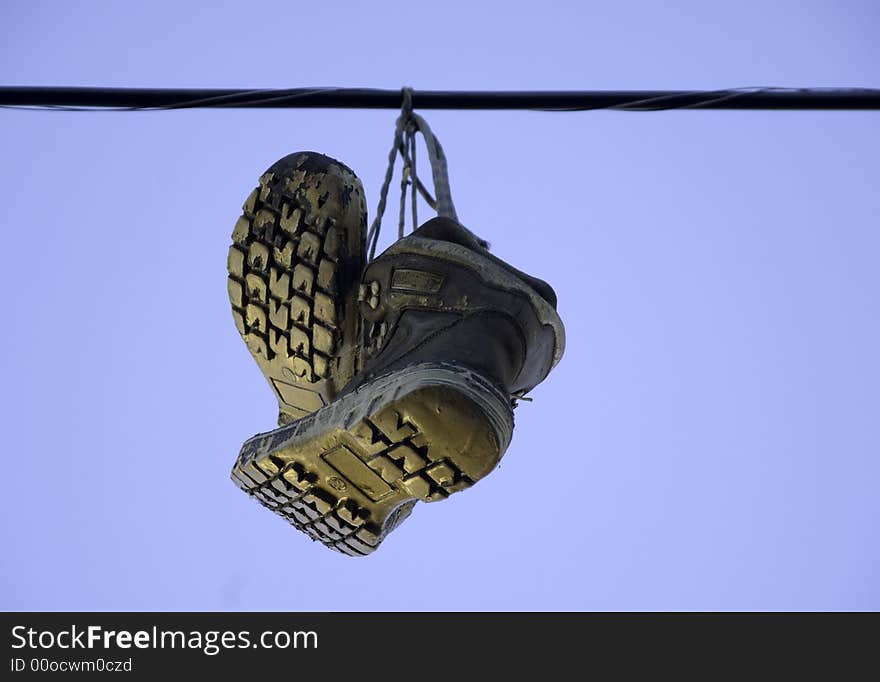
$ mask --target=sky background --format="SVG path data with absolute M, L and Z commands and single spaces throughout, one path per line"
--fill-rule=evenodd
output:
M 517 413 L 516 435 L 500 468 L 476 487 L 438 505 L 421 504 L 375 555 L 358 561 L 327 550 L 244 496 L 227 478 L 242 440 L 274 426 L 276 402 L 233 326 L 226 291 L 226 253 L 233 224 L 257 177 L 276 159 L 296 150 L 317 150 L 343 160 L 364 179 L 372 219 L 396 112 L 331 110 L 68 113 L 0 110 L 0 181 L 6 254 L 0 274 L 8 312 L 0 339 L 3 484 L 0 499 L 0 608 L 16 610 L 383 610 L 880 609 L 880 266 L 880 112 L 423 112 L 447 150 L 455 202 L 463 220 L 512 264 L 553 283 L 569 339 L 564 359 Z M 417 89 L 709 89 L 742 86 L 880 86 L 880 10 L 875 2 L 394 2 L 4 2 L 0 3 L 0 84 L 186 87 L 412 86 Z M 393 216 L 380 246 L 391 243 Z

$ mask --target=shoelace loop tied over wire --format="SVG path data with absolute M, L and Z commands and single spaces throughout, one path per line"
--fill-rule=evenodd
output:
M 406 86 L 402 91 L 402 106 L 400 115 L 396 121 L 393 142 L 388 158 L 388 164 L 381 190 L 376 214 L 367 237 L 370 262 L 374 259 L 384 211 L 397 157 L 401 156 L 403 163 L 398 231 L 398 238 L 404 238 L 405 210 L 407 188 L 411 187 L 412 220 L 414 229 L 418 226 L 417 199 L 420 194 L 437 215 L 457 220 L 449 183 L 447 161 L 442 147 L 425 119 L 413 112 L 412 88 Z M 427 148 L 436 200 L 430 193 L 418 177 L 416 167 L 416 133 L 421 133 Z

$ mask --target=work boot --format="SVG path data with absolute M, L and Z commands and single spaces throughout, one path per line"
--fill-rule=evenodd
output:
M 228 258 L 228 288 L 235 324 L 278 400 L 280 425 L 295 420 L 331 403 L 339 390 L 349 382 L 356 370 L 360 332 L 357 292 L 365 261 L 366 210 L 362 183 L 347 166 L 316 152 L 300 152 L 281 158 L 260 177 L 259 186 L 249 195 L 233 231 Z
M 393 245 L 366 268 L 359 294 L 364 337 L 363 368 L 330 405 L 307 417 L 246 441 L 231 476 L 242 489 L 315 539 L 332 548 L 357 557 L 374 551 L 387 534 L 408 516 L 416 501 L 440 501 L 482 479 L 496 467 L 512 437 L 514 401 L 539 384 L 562 357 L 565 331 L 555 309 L 556 296 L 546 283 L 520 272 L 490 254 L 476 237 L 450 218 L 435 218 Z

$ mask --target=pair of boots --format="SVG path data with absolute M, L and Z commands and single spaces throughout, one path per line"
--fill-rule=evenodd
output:
M 564 332 L 551 286 L 517 270 L 490 254 L 484 244 L 454 220 L 434 217 L 369 263 L 365 262 L 366 214 L 363 187 L 354 173 L 340 162 L 310 151 L 288 155 L 268 169 L 246 201 L 233 231 L 228 263 L 228 287 L 235 324 L 279 401 L 279 428 L 246 440 L 231 473 L 234 482 L 252 497 L 328 547 L 355 556 L 369 554 L 410 513 L 417 500 L 438 501 L 473 484 L 494 470 L 512 438 L 514 401 L 542 381 L 559 360 L 564 350 Z

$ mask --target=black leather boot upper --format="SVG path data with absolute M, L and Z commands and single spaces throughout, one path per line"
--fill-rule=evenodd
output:
M 555 312 L 556 296 L 549 284 L 519 271 L 491 254 L 474 235 L 449 218 L 434 218 L 392 246 L 366 267 L 361 287 L 360 310 L 363 320 L 362 370 L 346 389 L 345 393 L 378 376 L 421 362 L 451 363 L 478 371 L 510 395 L 522 395 L 543 380 L 561 356 L 564 339 L 562 324 Z
M 483 241 L 479 240 L 470 231 L 463 229 L 461 225 L 452 219 L 443 217 L 435 217 L 425 223 L 412 233 L 415 236 L 456 243 L 472 250 L 487 258 L 520 279 L 531 287 L 555 309 L 557 301 L 556 293 L 548 283 L 540 279 L 530 276 L 498 258 L 491 253 Z

